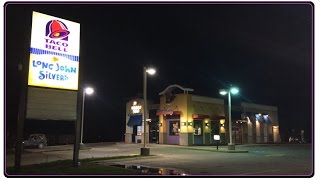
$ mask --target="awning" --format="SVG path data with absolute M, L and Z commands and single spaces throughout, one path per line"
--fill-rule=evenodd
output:
M 127 124 L 129 126 L 141 126 L 142 124 L 142 115 L 140 114 L 138 115 L 130 115 L 129 120 Z
M 271 122 L 270 116 L 267 114 L 262 114 L 254 112 L 248 112 L 250 113 L 246 113 L 245 116 L 248 116 L 252 122 L 253 121 L 257 120 L 261 123 L 263 123 L 270 124 Z
M 156 114 L 157 116 L 162 115 L 180 115 L 180 111 L 165 110 L 158 110 Z
M 192 118 L 195 119 L 204 119 L 209 118 L 209 115 L 196 114 L 192 114 Z

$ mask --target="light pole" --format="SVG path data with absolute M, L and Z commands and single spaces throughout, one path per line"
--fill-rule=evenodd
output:
M 141 148 L 141 155 L 148 156 L 150 153 L 150 149 L 146 147 L 146 129 L 147 111 L 147 73 L 151 75 L 154 75 L 156 71 L 154 68 L 150 68 L 144 67 L 143 70 L 143 90 L 144 108 L 143 124 L 144 128 L 144 146 L 145 147 Z
M 230 88 L 226 90 L 227 89 L 220 89 L 219 92 L 221 95 L 225 95 L 228 94 L 228 112 L 229 116 L 228 114 L 229 120 L 229 140 L 228 149 L 231 150 L 235 150 L 235 145 L 236 144 L 232 143 L 232 129 L 231 112 L 231 94 L 235 94 L 239 93 L 239 89 L 236 87 L 230 87 Z
M 94 93 L 94 89 L 90 87 L 87 87 L 83 89 L 83 97 L 82 108 L 82 112 L 81 127 L 81 135 L 80 144 L 80 148 L 83 148 L 84 147 L 83 140 L 83 130 L 84 114 L 84 110 L 85 98 L 86 94 L 90 95 Z

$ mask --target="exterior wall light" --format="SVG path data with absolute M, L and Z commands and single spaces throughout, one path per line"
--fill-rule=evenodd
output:
M 205 126 L 208 127 L 209 125 L 209 123 L 205 123 Z
M 162 127 L 162 123 L 159 123 L 158 126 L 161 127 Z
M 186 126 L 186 122 L 182 122 L 182 126 Z
M 224 124 L 221 124 L 221 127 L 224 127 Z
M 192 122 L 188 122 L 188 126 L 192 126 L 194 124 Z

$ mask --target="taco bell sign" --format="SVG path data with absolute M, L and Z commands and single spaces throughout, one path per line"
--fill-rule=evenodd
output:
M 30 58 L 29 64 L 28 85 L 33 86 L 62 89 L 77 90 L 78 86 L 79 60 L 80 30 L 80 24 L 74 22 L 51 16 L 36 12 L 33 12 L 31 37 Z

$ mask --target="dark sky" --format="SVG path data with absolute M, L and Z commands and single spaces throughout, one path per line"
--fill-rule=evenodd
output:
M 143 66 L 151 65 L 157 68 L 157 75 L 148 79 L 148 98 L 159 100 L 158 93 L 171 84 L 177 84 L 195 89 L 194 94 L 219 98 L 218 90 L 229 84 L 234 84 L 240 88 L 241 96 L 233 98 L 234 102 L 247 102 L 278 106 L 280 133 L 285 133 L 290 129 L 305 129 L 310 138 L 312 120 L 313 36 L 313 6 L 307 3 L 285 4 L 233 4 L 229 3 L 221 4 L 126 4 L 122 3 L 114 4 L 43 4 L 39 5 L 31 4 L 6 4 L 5 9 L 5 34 L 6 116 L 7 128 L 14 130 L 17 117 L 18 101 L 20 90 L 20 79 L 17 67 L 19 61 L 28 61 L 29 44 L 32 11 L 35 11 L 81 23 L 81 40 L 80 65 L 83 70 L 83 83 L 92 85 L 95 89 L 96 95 L 86 98 L 85 125 L 84 134 L 102 135 L 107 140 L 120 140 L 124 132 L 125 103 L 128 98 L 142 92 L 142 72 Z

